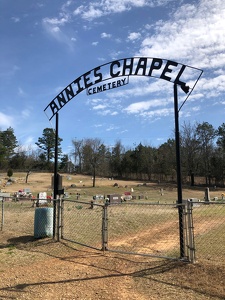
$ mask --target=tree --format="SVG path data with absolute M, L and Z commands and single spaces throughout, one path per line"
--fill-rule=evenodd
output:
M 0 155 L 1 167 L 7 167 L 11 158 L 12 158 L 15 153 L 15 150 L 18 145 L 18 144 L 15 134 L 14 136 L 14 131 L 12 127 L 10 127 L 4 131 L 0 131 Z
M 88 139 L 84 140 L 83 149 L 82 148 L 83 158 L 83 162 L 84 170 L 86 170 L 86 172 L 90 172 L 93 176 L 93 187 L 95 187 L 96 173 L 97 169 L 101 170 L 100 169 L 100 166 L 105 157 L 106 149 L 104 145 L 101 141 L 102 140 L 95 138 L 97 139 Z
M 224 164 L 225 166 L 224 159 L 224 154 L 222 150 L 218 147 L 219 148 L 215 149 L 214 154 L 211 159 L 211 165 L 212 173 L 215 179 L 215 184 L 218 185 L 224 185 Z
M 40 137 L 38 138 L 38 142 L 34 143 L 41 149 L 42 149 L 44 155 L 45 155 L 47 165 L 49 168 L 51 160 L 54 158 L 55 142 L 55 133 L 53 129 L 51 128 L 45 128 L 43 131 L 42 137 Z M 59 136 L 58 138 L 58 154 L 59 156 L 62 152 L 62 150 L 60 147 L 62 140 Z
M 142 156 L 141 162 L 142 166 L 142 169 L 141 169 L 144 174 L 147 175 L 148 180 L 151 180 L 155 164 L 156 154 L 156 150 L 154 147 L 148 146 L 142 146 L 141 150 Z
M 31 156 L 31 154 L 33 150 L 29 149 L 29 146 L 26 147 L 21 145 L 18 145 L 16 149 L 16 153 L 12 156 L 9 162 L 9 167 L 14 168 L 12 169 L 24 170 L 31 169 L 35 163 L 35 158 Z
M 128 150 L 124 153 L 122 157 L 121 164 L 122 175 L 123 175 L 127 178 L 132 176 L 133 170 L 133 150 L 130 149 Z
M 219 126 L 216 132 L 216 134 L 218 137 L 217 142 L 216 142 L 219 148 L 221 148 L 225 153 L 225 123 L 224 123 L 220 126 Z
M 175 140 L 173 139 L 168 139 L 166 143 L 162 144 L 158 149 L 157 154 L 157 167 L 159 175 L 159 179 L 160 181 L 168 176 L 171 176 L 171 179 L 174 180 L 177 167 L 176 161 Z
M 225 171 L 225 123 L 223 123 L 216 131 L 216 136 L 218 137 L 216 143 L 218 147 L 216 150 L 216 153 L 212 161 L 214 169 L 214 173 L 217 181 L 222 181 L 223 183 Z
M 138 173 L 138 178 L 141 180 L 145 179 L 147 174 L 148 181 L 149 180 L 151 180 L 152 173 L 155 162 L 155 149 L 149 146 L 145 146 L 140 143 L 137 147 L 135 147 L 132 157 L 134 161 L 133 165 L 135 171 L 137 175 Z
M 26 174 L 26 177 L 25 182 L 27 183 L 28 182 L 28 178 L 31 174 L 31 171 L 29 169 Z
M 83 139 L 81 140 L 74 139 L 73 138 L 72 143 L 74 147 L 74 152 L 73 150 L 72 154 L 74 157 L 74 161 L 75 167 L 78 173 L 81 173 L 82 171 L 82 153 L 83 143 L 84 143 Z
M 199 160 L 199 151 L 200 143 L 197 138 L 196 126 L 198 126 L 196 124 L 192 126 L 190 123 L 184 123 L 182 127 L 181 138 L 181 147 L 182 161 L 182 165 L 184 172 L 190 176 L 191 186 L 194 186 L 194 177 L 198 170 Z
M 23 170 L 25 165 L 25 162 L 27 158 L 25 154 L 26 153 L 20 152 L 22 153 L 17 152 L 10 160 L 9 163 L 9 167 L 15 169 Z
M 13 170 L 10 168 L 9 170 L 8 168 L 7 175 L 9 178 L 12 177 L 13 173 Z
M 60 164 L 59 166 L 59 170 L 62 172 L 66 172 L 70 173 L 74 171 L 74 166 L 70 159 L 68 154 L 64 154 L 61 158 Z
M 213 142 L 216 135 L 216 131 L 213 127 L 212 125 L 207 122 L 203 122 L 202 124 L 197 124 L 196 131 L 196 136 L 198 140 L 200 145 L 199 150 L 200 148 L 200 156 L 201 160 L 200 160 L 202 172 L 201 174 L 205 176 L 205 181 L 206 185 L 211 185 L 211 176 L 212 178 L 211 169 L 211 161 L 213 154 L 214 147 L 213 146 Z
M 125 150 L 120 140 L 118 140 L 115 144 L 113 148 L 112 149 L 110 161 L 110 167 L 111 173 L 114 177 L 115 175 L 121 177 L 122 177 L 122 168 L 121 163 Z

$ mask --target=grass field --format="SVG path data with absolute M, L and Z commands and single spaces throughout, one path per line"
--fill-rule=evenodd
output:
M 63 182 L 62 184 L 64 189 L 73 199 L 79 192 L 83 200 L 84 199 L 92 199 L 93 195 L 100 194 L 105 195 L 113 193 L 117 193 L 121 194 L 132 189 L 133 189 L 132 195 L 137 197 L 142 196 L 150 202 L 172 203 L 177 201 L 177 192 L 176 185 L 172 184 L 167 184 L 161 183 L 159 184 L 147 182 L 115 180 L 109 180 L 109 178 L 96 178 L 96 186 L 92 188 L 92 180 L 91 176 L 76 175 L 66 174 L 62 174 Z M 11 185 L 6 184 L 8 179 L 7 174 L 1 173 L 0 176 L 0 187 L 2 191 L 13 193 L 19 190 L 30 189 L 34 196 L 41 192 L 47 192 L 49 196 L 52 192 L 52 173 L 31 173 L 28 178 L 28 182 L 25 184 L 26 173 L 14 173 L 12 177 L 13 181 Z M 205 192 L 205 187 L 200 188 L 196 187 L 191 188 L 183 185 L 182 195 L 183 193 L 183 199 L 194 198 L 204 200 Z M 221 198 L 223 193 L 225 193 L 225 189 L 213 188 L 209 190 L 211 199 L 215 197 Z M 119 186 L 114 187 L 115 183 Z

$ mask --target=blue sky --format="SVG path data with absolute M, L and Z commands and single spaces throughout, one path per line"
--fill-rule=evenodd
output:
M 113 61 L 131 57 L 150 57 L 173 61 L 203 70 L 203 73 L 194 89 L 180 111 L 180 127 L 185 122 L 208 122 L 216 128 L 225 122 L 225 29 L 225 0 L 117 0 L 85 1 L 73 0 L 65 1 L 0 0 L 0 102 L 0 129 L 4 130 L 10 126 L 14 129 L 20 145 L 28 148 L 33 147 L 46 127 L 55 127 L 55 116 L 50 121 L 43 109 L 70 83 L 83 74 L 96 67 Z M 117 140 L 121 140 L 122 144 L 129 147 L 139 144 L 157 146 L 174 137 L 174 121 L 173 84 L 165 80 L 142 76 L 130 76 L 128 85 L 89 96 L 85 90 L 75 97 L 59 111 L 59 135 L 63 140 L 62 145 L 64 153 L 71 153 L 72 139 L 99 138 L 108 146 L 114 145 Z M 179 89 L 179 100 L 181 105 L 186 97 Z

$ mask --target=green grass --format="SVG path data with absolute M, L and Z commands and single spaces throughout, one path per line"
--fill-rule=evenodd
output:
M 131 232 L 137 232 L 141 230 L 145 230 L 147 228 L 151 228 L 151 226 L 160 226 L 160 224 L 164 224 L 165 222 L 173 220 L 176 221 L 178 215 L 176 210 L 171 206 L 139 205 L 126 205 L 123 204 L 119 206 L 111 206 L 107 209 L 109 210 L 108 216 L 109 222 L 109 226 L 113 232 L 113 236 L 118 236 L 122 230 L 127 234 Z
M 219 225 L 214 228 L 215 229 L 210 229 L 204 233 L 202 234 L 196 234 L 195 236 L 195 240 L 196 252 L 198 257 L 217 257 L 217 258 L 225 256 L 225 221 L 224 224 Z
M 9 244 L 11 245 L 7 245 L 8 250 L 11 251 L 17 248 L 15 246 L 14 244 Z
M 221 204 L 203 204 L 199 207 L 194 207 L 193 209 L 193 215 L 199 218 L 203 218 L 214 219 L 223 218 L 224 220 L 225 214 L 225 204 Z

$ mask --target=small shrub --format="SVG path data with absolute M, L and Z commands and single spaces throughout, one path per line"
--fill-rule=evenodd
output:
M 10 168 L 9 170 L 8 168 L 7 175 L 9 178 L 12 177 L 13 173 L 13 170 Z

